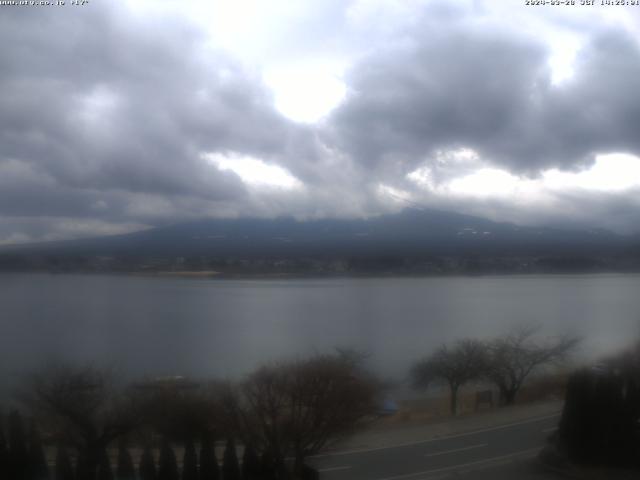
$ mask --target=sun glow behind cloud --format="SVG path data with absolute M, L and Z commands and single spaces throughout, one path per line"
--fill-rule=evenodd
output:
M 346 88 L 341 78 L 341 67 L 337 65 L 318 63 L 311 64 L 307 63 L 269 69 L 264 75 L 266 83 L 271 87 L 275 95 L 275 106 L 283 115 L 297 122 L 314 123 L 324 117 L 344 99 L 346 92 Z
M 576 36 L 556 34 L 557 41 L 553 42 L 550 46 L 551 51 L 548 62 L 551 72 L 551 81 L 553 85 L 559 85 L 573 78 L 575 72 L 574 65 L 577 54 L 581 46 L 581 42 Z

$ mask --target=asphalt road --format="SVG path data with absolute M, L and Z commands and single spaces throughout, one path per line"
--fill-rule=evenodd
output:
M 555 428 L 559 419 L 557 414 L 450 436 L 380 448 L 348 451 L 314 457 L 310 462 L 321 471 L 321 480 L 414 480 L 438 478 L 455 475 L 459 478 L 481 478 L 480 472 L 477 476 L 472 472 L 490 469 L 499 469 L 491 477 L 496 478 L 499 474 L 500 465 L 508 465 L 512 470 L 516 460 L 523 460 L 517 468 L 523 469 L 524 459 L 531 459 L 543 446 L 546 439 Z M 505 473 L 504 478 L 512 477 Z

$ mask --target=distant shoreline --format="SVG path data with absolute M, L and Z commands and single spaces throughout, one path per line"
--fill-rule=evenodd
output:
M 129 274 L 147 276 L 155 276 L 178 277 L 194 278 L 209 277 L 213 277 L 221 275 L 221 272 L 217 271 L 210 270 L 196 271 L 167 271 L 145 272 L 124 272 Z
M 77 275 L 106 276 L 120 276 L 197 279 L 236 280 L 285 280 L 308 279 L 384 279 L 403 278 L 410 279 L 433 278 L 484 278 L 517 277 L 556 276 L 596 276 L 619 275 L 640 275 L 640 271 L 636 270 L 569 271 L 491 272 L 473 272 L 414 273 L 396 272 L 355 272 L 341 273 L 329 272 L 325 273 L 317 272 L 294 273 L 290 272 L 258 272 L 254 273 L 242 272 L 225 272 L 210 270 L 196 271 L 128 271 L 56 270 L 0 270 L 0 275 L 26 274 L 49 275 Z

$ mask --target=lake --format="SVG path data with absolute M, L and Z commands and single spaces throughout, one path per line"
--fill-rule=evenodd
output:
M 488 338 L 507 331 L 516 324 L 539 323 L 542 335 L 579 334 L 585 337 L 579 355 L 590 358 L 627 344 L 640 337 L 640 275 L 565 275 L 417 278 L 366 278 L 243 280 L 199 279 L 105 275 L 0 274 L 0 371 L 8 381 L 46 362 L 68 360 L 111 365 L 132 375 L 181 375 L 238 377 L 263 362 L 350 346 L 370 353 L 369 364 L 381 374 L 398 379 L 405 377 L 411 363 L 442 343 L 464 337 Z

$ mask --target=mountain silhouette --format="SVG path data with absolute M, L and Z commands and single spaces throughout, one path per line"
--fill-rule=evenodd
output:
M 359 219 L 333 219 L 299 220 L 288 217 L 272 218 L 208 219 L 155 228 L 130 234 L 66 241 L 7 246 L 0 250 L 0 254 L 24 255 L 33 254 L 73 256 L 125 256 L 134 257 L 157 256 L 263 257 L 361 256 L 374 255 L 406 256 L 427 255 L 538 255 L 597 254 L 627 251 L 639 243 L 637 237 L 620 235 L 604 230 L 567 230 L 555 228 L 529 227 L 497 222 L 478 217 L 443 211 L 411 208 L 398 213 Z

